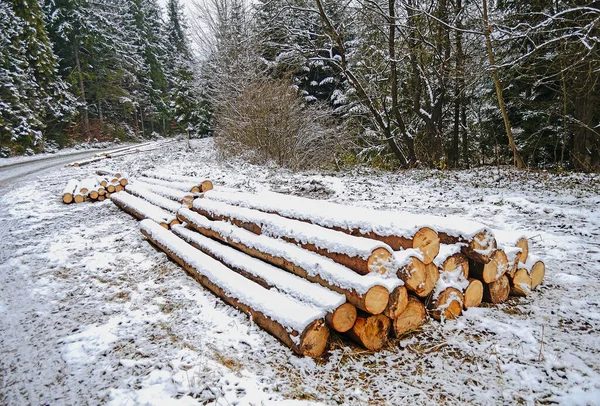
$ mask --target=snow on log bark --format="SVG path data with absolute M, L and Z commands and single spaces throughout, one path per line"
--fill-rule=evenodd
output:
M 144 172 L 143 175 L 144 177 L 157 179 L 170 182 L 185 183 L 199 186 L 199 192 L 206 192 L 213 189 L 213 184 L 210 180 L 204 179 L 200 179 L 195 177 L 187 176 L 183 176 L 164 174 L 156 172 Z
M 392 320 L 392 332 L 395 337 L 399 337 L 422 326 L 426 320 L 426 309 L 423 303 L 417 298 L 409 294 L 407 305 L 405 309 L 397 318 Z
M 175 201 L 155 193 L 136 183 L 137 184 L 128 184 L 125 188 L 126 191 L 133 195 L 141 198 L 159 207 L 172 213 L 176 214 L 178 210 L 182 207 L 181 203 Z
M 163 186 L 143 182 L 137 179 L 136 179 L 131 183 L 140 186 L 154 193 L 180 203 L 188 207 L 191 207 L 194 200 L 194 194 L 189 192 L 185 192 L 175 189 L 170 188 Z
M 462 244 L 462 252 L 469 258 L 475 261 L 483 263 L 489 262 L 497 246 L 494 235 L 490 229 L 481 224 L 458 218 L 451 220 L 451 218 L 441 218 L 453 224 L 456 222 L 456 229 L 451 231 L 438 231 L 441 244 Z M 461 232 L 461 227 L 463 227 L 464 232 Z
M 439 238 L 430 225 L 431 222 L 413 214 L 396 212 L 389 212 L 349 206 L 271 192 L 264 192 L 257 194 L 251 194 L 239 192 L 228 192 L 213 190 L 204 194 L 205 198 L 229 204 L 279 215 L 288 218 L 307 222 L 353 235 L 374 239 L 384 242 L 394 250 L 408 249 L 412 248 L 419 249 L 423 254 L 423 259 L 426 264 L 431 262 L 438 252 L 439 248 Z
M 483 300 L 490 303 L 497 304 L 504 302 L 509 296 L 510 290 L 510 283 L 507 275 L 503 275 L 502 277 L 495 281 L 490 283 L 485 283 L 484 285 Z
M 192 228 L 206 236 L 222 241 L 240 250 L 249 255 L 263 260 L 313 282 L 317 283 L 334 291 L 345 295 L 348 302 L 362 310 L 372 314 L 378 314 L 384 311 L 388 303 L 389 297 L 389 292 L 402 285 L 402 281 L 397 278 L 384 278 L 378 274 L 370 274 L 362 277 L 346 267 L 339 264 L 330 259 L 303 249 L 299 246 L 263 235 L 258 235 L 223 221 L 211 221 L 199 214 L 188 209 L 183 208 L 178 211 L 178 218 Z
M 463 307 L 463 295 L 461 291 L 453 287 L 449 287 L 442 291 L 435 299 L 431 301 L 429 307 L 431 316 L 438 321 L 442 321 L 448 319 L 455 319 L 461 315 Z
M 196 183 L 186 182 L 174 182 L 158 179 L 147 177 L 139 177 L 138 180 L 143 182 L 179 190 L 184 192 L 195 193 L 201 193 L 201 185 Z
M 469 284 L 464 291 L 463 296 L 463 305 L 465 309 L 472 307 L 479 307 L 483 299 L 483 283 L 477 279 L 469 278 L 468 280 Z
M 180 225 L 173 227 L 173 233 L 201 251 L 222 263 L 229 268 L 251 280 L 269 289 L 274 287 L 278 290 L 302 302 L 308 303 L 325 311 L 328 324 L 338 332 L 344 332 L 351 329 L 356 319 L 356 308 L 347 302 L 344 295 L 332 291 L 318 284 L 311 282 L 265 262 L 250 256 L 229 246 L 218 242 Z
M 251 316 L 255 323 L 280 340 L 298 354 L 317 358 L 322 355 L 326 347 L 329 336 L 329 330 L 325 324 L 323 311 L 293 299 L 275 290 L 269 290 L 233 271 L 216 260 L 196 249 L 169 231 L 164 229 L 151 220 L 143 220 L 141 224 L 141 233 L 180 265 L 195 279 L 205 287 L 234 307 Z
M 490 283 L 495 281 L 502 277 L 509 269 L 509 264 L 508 259 L 503 249 L 498 249 L 488 258 L 490 258 L 489 262 L 483 263 L 471 260 L 469 264 L 469 275 L 481 280 L 486 283 Z
M 390 325 L 390 319 L 382 314 L 375 315 L 371 315 L 359 312 L 355 323 L 351 330 L 346 333 L 346 335 L 369 350 L 373 351 L 377 351 L 383 348 L 388 341 Z
M 435 265 L 437 266 L 440 272 L 453 272 L 460 267 L 463 273 L 465 278 L 468 278 L 469 272 L 469 262 L 466 256 L 461 253 L 461 244 L 451 245 L 441 244 L 439 254 L 434 260 Z
M 362 275 L 374 272 L 385 274 L 390 272 L 394 262 L 391 248 L 384 243 L 366 238 L 348 235 L 344 233 L 301 221 L 285 218 L 275 214 L 266 213 L 207 199 L 195 199 L 193 209 L 212 220 L 225 220 L 255 233 L 283 239 L 301 246 L 305 249 L 330 258 Z
M 70 180 L 69 180 L 66 186 L 63 191 L 62 201 L 66 204 L 69 204 L 73 202 L 74 198 L 74 194 L 77 188 L 78 182 L 76 179 L 72 179 Z
M 110 199 L 119 207 L 126 212 L 141 220 L 146 219 L 150 219 L 167 229 L 174 225 L 179 224 L 179 222 L 175 216 L 152 204 L 140 198 L 125 192 L 120 192 L 111 194 Z

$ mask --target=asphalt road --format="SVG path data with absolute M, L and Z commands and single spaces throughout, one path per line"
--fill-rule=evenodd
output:
M 18 180 L 25 177 L 42 172 L 64 166 L 75 161 L 92 157 L 101 150 L 90 150 L 83 152 L 76 152 L 72 154 L 56 156 L 45 157 L 41 159 L 22 162 L 0 167 L 0 189 L 1 189 Z

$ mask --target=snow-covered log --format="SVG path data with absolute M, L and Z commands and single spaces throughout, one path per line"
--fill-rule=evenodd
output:
M 205 287 L 234 307 L 251 316 L 255 323 L 280 340 L 298 354 L 317 358 L 322 355 L 326 347 L 330 332 L 324 321 L 324 311 L 291 298 L 275 290 L 269 290 L 233 271 L 216 260 L 198 250 L 169 231 L 164 229 L 149 219 L 141 222 L 141 231 L 146 237 L 180 265 L 193 277 Z
M 434 289 L 439 278 L 440 274 L 438 268 L 433 262 L 429 264 L 425 265 L 425 280 L 414 292 L 418 297 L 423 298 L 429 296 Z
M 388 341 L 390 325 L 390 319 L 382 314 L 374 315 L 370 315 L 365 313 L 359 312 L 355 323 L 351 330 L 347 331 L 346 335 L 369 350 L 373 351 L 377 351 L 383 348 Z
M 107 157 L 101 156 L 103 157 L 96 157 L 84 160 L 74 162 L 66 166 L 68 166 L 78 167 L 82 166 L 99 161 L 106 158 Z
M 348 302 L 360 309 L 372 314 L 378 314 L 384 311 L 388 303 L 389 297 L 389 292 L 402 285 L 402 281 L 397 278 L 385 278 L 378 274 L 370 274 L 362 277 L 346 267 L 335 262 L 330 259 L 303 249 L 299 246 L 263 235 L 258 235 L 223 221 L 211 221 L 199 214 L 188 209 L 183 208 L 178 211 L 178 218 L 192 228 L 204 235 L 224 242 L 250 255 L 282 268 L 301 277 L 326 287 L 334 291 L 345 295 Z
M 426 320 L 426 309 L 423 303 L 417 298 L 409 294 L 407 305 L 405 309 L 397 318 L 392 320 L 392 333 L 395 337 L 399 337 L 422 326 Z
M 141 220 L 146 219 L 150 219 L 159 224 L 166 229 L 179 223 L 179 222 L 175 215 L 167 212 L 159 207 L 152 204 L 140 198 L 125 192 L 119 192 L 110 195 L 110 199 L 119 207 L 126 212 Z
M 149 190 L 137 183 L 134 184 L 128 184 L 125 188 L 126 191 L 133 195 L 141 198 L 161 208 L 174 214 L 182 207 L 181 203 L 175 201 L 155 193 Z
M 508 275 L 511 288 L 510 289 L 510 294 L 516 296 L 528 296 L 531 294 L 532 286 L 532 279 L 527 270 L 523 268 L 519 268 L 512 276 Z
M 81 183 L 78 183 L 77 187 L 76 188 L 73 193 L 73 199 L 75 203 L 80 203 L 84 202 L 87 194 L 82 192 L 81 189 Z
M 469 276 L 474 277 L 481 280 L 485 283 L 491 283 L 502 277 L 509 269 L 509 264 L 508 259 L 503 249 L 497 249 L 490 256 L 490 261 L 484 264 L 484 263 L 471 260 L 469 264 Z
M 426 266 L 420 259 L 413 257 L 407 265 L 401 267 L 399 264 L 407 262 L 404 260 L 396 261 L 397 263 L 396 267 L 398 268 L 397 275 L 399 278 L 403 280 L 404 284 L 409 291 L 414 292 L 420 289 L 425 285 L 427 278 L 427 273 Z M 401 256 L 405 259 L 407 252 L 405 251 L 394 251 L 394 257 L 397 258 Z
M 442 291 L 439 295 L 430 302 L 429 306 L 431 315 L 434 319 L 438 320 L 455 319 L 461 315 L 463 307 L 463 295 L 461 291 L 453 287 L 448 287 Z
M 438 255 L 434 260 L 435 265 L 437 266 L 440 272 L 453 272 L 460 267 L 463 273 L 465 278 L 468 278 L 469 272 L 469 261 L 465 255 L 461 253 L 461 244 L 450 245 L 444 244 L 440 244 L 440 251 Z
M 142 143 L 141 144 L 131 145 L 124 147 L 119 148 L 112 150 L 99 153 L 95 154 L 95 157 L 104 157 L 109 155 L 139 148 L 147 146 L 153 143 L 153 141 L 150 142 Z
M 510 283 L 507 275 L 504 275 L 495 281 L 490 283 L 484 283 L 483 301 L 491 303 L 496 304 L 504 302 L 509 297 L 510 291 Z
M 472 307 L 478 307 L 481 303 L 483 299 L 483 284 L 480 280 L 472 278 L 468 279 L 469 284 L 463 293 L 463 305 L 465 309 Z
M 181 225 L 172 228 L 173 233 L 201 251 L 222 263 L 229 268 L 255 282 L 267 288 L 274 288 L 300 301 L 308 303 L 325 311 L 328 324 L 335 330 L 339 332 L 345 332 L 351 329 L 356 320 L 357 312 L 354 306 L 346 302 L 346 297 L 340 293 L 334 292 L 318 284 L 311 282 L 265 262 L 250 256 L 231 247 L 204 236 Z
M 179 190 L 184 192 L 197 193 L 201 193 L 201 185 L 196 183 L 188 182 L 177 182 L 167 181 L 159 179 L 148 177 L 139 177 L 138 180 L 143 182 L 157 185 L 167 187 L 173 189 Z
M 95 190 L 97 186 L 97 183 L 95 178 L 86 178 L 82 180 L 81 181 L 79 185 L 81 193 L 87 196 L 91 190 Z
M 414 248 L 419 249 L 423 254 L 423 260 L 426 264 L 430 263 L 437 254 L 439 249 L 439 238 L 430 225 L 431 221 L 422 217 L 407 213 L 379 211 L 364 208 L 354 207 L 328 202 L 270 192 L 264 192 L 257 194 L 211 190 L 203 195 L 205 198 L 238 206 L 275 214 L 288 218 L 309 222 L 324 227 L 344 232 L 353 235 L 379 240 L 385 243 L 395 250 Z
M 69 204 L 73 202 L 74 198 L 74 194 L 77 188 L 78 182 L 78 180 L 74 179 L 70 179 L 72 180 L 69 180 L 63 191 L 63 194 L 62 199 L 64 203 Z
M 206 192 L 213 189 L 213 184 L 210 180 L 206 179 L 202 179 L 194 177 L 188 176 L 182 176 L 166 174 L 155 172 L 149 172 L 147 171 L 143 173 L 143 177 L 152 178 L 165 181 L 170 182 L 184 183 L 198 186 L 201 192 Z
M 495 237 L 497 241 L 498 246 L 505 247 L 515 247 L 520 249 L 516 257 L 516 262 L 515 269 L 519 262 L 525 263 L 527 260 L 529 252 L 529 245 L 528 240 L 526 236 L 523 232 L 517 231 L 512 231 L 498 230 L 494 229 L 493 232 Z
M 221 202 L 207 199 L 195 199 L 193 209 L 212 220 L 225 220 L 255 233 L 283 239 L 301 246 L 305 249 L 330 258 L 362 275 L 374 272 L 385 274 L 398 272 L 391 268 L 394 262 L 391 248 L 387 244 L 366 238 L 348 235 L 344 233 L 301 221 L 285 218 L 275 214 L 266 213 Z
M 407 290 L 405 286 L 397 286 L 390 294 L 387 307 L 382 314 L 391 319 L 395 319 L 400 316 L 405 309 L 408 303 L 408 294 Z
M 178 202 L 187 207 L 191 207 L 194 199 L 194 194 L 190 192 L 185 192 L 167 187 L 143 182 L 136 178 L 132 183 L 133 184 L 138 185 L 154 193 L 172 200 Z

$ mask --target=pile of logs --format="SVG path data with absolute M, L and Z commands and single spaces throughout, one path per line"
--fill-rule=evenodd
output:
M 167 144 L 178 141 L 178 139 L 168 139 L 163 141 L 154 141 L 131 145 L 108 151 L 100 152 L 90 158 L 73 162 L 67 165 L 68 166 L 79 167 L 103 160 L 109 158 L 113 158 L 138 153 L 152 151 L 163 147 Z
M 142 221 L 141 230 L 147 239 L 180 265 L 201 284 L 228 303 L 250 315 L 256 323 L 299 354 L 318 357 L 326 350 L 331 329 L 373 351 L 384 348 L 390 337 L 399 337 L 422 326 L 430 318 L 443 321 L 459 317 L 464 310 L 486 302 L 495 304 L 505 302 L 510 295 L 527 296 L 543 281 L 545 264 L 530 253 L 527 237 L 517 233 L 490 229 L 482 224 L 461 219 L 396 212 L 386 212 L 348 206 L 267 192 L 256 194 L 233 191 L 212 190 L 212 183 L 201 179 L 146 173 L 145 177 L 134 180 L 122 192 L 111 195 L 113 202 Z
M 123 191 L 128 182 L 127 178 L 122 176 L 120 173 L 110 174 L 109 172 L 100 170 L 96 172 L 96 176 L 89 177 L 82 180 L 71 179 L 67 184 L 63 191 L 62 200 L 65 204 L 76 203 L 81 203 L 87 201 L 102 201 L 108 198 L 115 192 Z

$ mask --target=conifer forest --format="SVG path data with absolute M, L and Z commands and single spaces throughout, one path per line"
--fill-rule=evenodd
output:
M 511 0 L 352 0 L 188 0 L 0 0 L 0 157 L 48 152 L 82 143 L 109 141 L 136 141 L 181 135 L 188 138 L 212 137 L 221 156 L 237 156 L 254 163 L 271 163 L 292 169 L 337 168 L 362 163 L 385 169 L 414 168 L 470 168 L 485 165 L 511 165 L 522 168 L 594 172 L 600 170 L 600 1 L 563 0 L 522 2 Z

